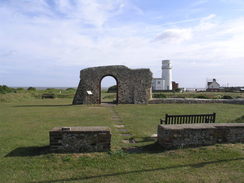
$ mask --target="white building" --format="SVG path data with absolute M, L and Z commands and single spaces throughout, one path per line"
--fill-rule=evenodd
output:
M 218 91 L 220 89 L 220 85 L 221 84 L 217 83 L 216 79 L 212 79 L 214 80 L 212 82 L 208 82 L 207 85 L 207 91 Z
M 163 60 L 162 63 L 162 78 L 153 78 L 152 83 L 152 89 L 153 91 L 160 90 L 172 90 L 172 70 L 171 72 L 172 68 L 170 62 L 170 60 Z
M 162 80 L 162 78 L 153 78 L 152 83 L 152 89 L 153 91 L 158 90 L 164 90 L 165 86 L 164 88 L 165 84 L 165 82 L 166 81 Z

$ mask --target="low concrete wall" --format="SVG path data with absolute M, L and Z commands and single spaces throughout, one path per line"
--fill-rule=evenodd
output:
M 203 99 L 187 98 L 162 98 L 164 99 L 153 98 L 147 103 L 151 104 L 155 104 L 170 103 L 181 103 L 192 104 L 196 104 L 213 103 L 217 103 L 234 104 L 244 104 L 244 99 Z
M 158 141 L 161 146 L 166 149 L 172 149 L 188 147 L 195 147 L 200 146 L 211 145 L 219 143 L 244 143 L 244 123 L 212 123 L 208 124 L 191 124 L 169 125 L 158 125 Z
M 106 127 L 55 127 L 49 132 L 50 138 L 50 150 L 53 152 L 70 153 L 91 152 L 95 152 L 108 151 L 110 150 L 110 146 L 111 136 L 110 128 Z

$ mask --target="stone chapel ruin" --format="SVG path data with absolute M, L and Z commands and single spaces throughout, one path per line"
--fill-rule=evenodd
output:
M 129 69 L 128 67 L 120 65 L 110 66 L 93 67 L 81 70 L 80 73 L 80 80 L 75 96 L 73 100 L 73 104 L 101 104 L 101 82 L 104 77 L 109 76 L 113 76 L 117 83 L 117 97 L 116 104 L 147 104 L 151 96 L 151 92 L 152 72 L 148 69 Z

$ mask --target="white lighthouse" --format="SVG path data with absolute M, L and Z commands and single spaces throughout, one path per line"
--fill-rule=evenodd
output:
M 172 90 L 172 67 L 170 61 L 171 60 L 163 60 L 162 63 L 162 77 L 160 78 L 153 78 L 152 83 L 152 90 L 155 91 Z
M 170 60 L 163 60 L 162 63 L 162 79 L 164 82 L 163 90 L 172 90 L 172 68 L 170 62 Z

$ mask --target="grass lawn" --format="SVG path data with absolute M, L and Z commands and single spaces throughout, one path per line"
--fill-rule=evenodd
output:
M 244 115 L 244 105 L 218 104 L 167 104 L 145 105 L 119 105 L 114 107 L 114 109 L 125 123 L 126 127 L 136 140 L 137 144 L 125 144 L 121 142 L 125 137 L 119 135 L 117 130 L 113 126 L 111 107 L 102 107 L 94 105 L 71 106 L 72 99 L 58 99 L 48 99 L 44 100 L 36 99 L 24 101 L 17 101 L 6 103 L 0 103 L 0 182 L 6 183 L 11 182 L 33 182 L 37 183 L 70 182 L 100 182 L 104 183 L 113 182 L 117 183 L 132 182 L 201 182 L 244 182 L 244 144 L 224 144 L 212 146 L 164 151 L 155 143 L 154 139 L 150 138 L 151 134 L 155 133 L 160 118 L 163 118 L 165 113 L 178 114 L 210 113 L 217 112 L 217 122 L 231 122 Z M 112 151 L 108 153 L 64 154 L 48 153 L 49 140 L 48 131 L 56 126 L 109 126 L 112 130 Z M 122 149 L 128 149 L 124 152 Z
M 116 101 L 116 93 L 107 93 L 103 92 L 102 94 L 101 92 L 101 102 L 104 103 L 104 102 L 109 103 L 114 103 L 112 102 Z

